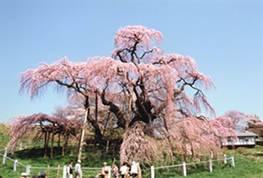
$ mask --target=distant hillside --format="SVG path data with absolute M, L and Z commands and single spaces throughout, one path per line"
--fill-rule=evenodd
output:
M 0 150 L 2 150 L 7 144 L 9 140 L 9 138 L 8 134 L 9 130 L 8 126 L 4 124 L 0 124 Z

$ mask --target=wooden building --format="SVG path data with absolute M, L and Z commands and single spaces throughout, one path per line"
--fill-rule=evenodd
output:
M 232 138 L 230 137 L 228 138 L 223 141 L 222 142 L 222 146 L 225 147 L 255 147 L 256 144 L 257 134 L 256 134 L 252 132 L 247 131 L 243 132 L 238 132 L 237 134 L 237 138 Z

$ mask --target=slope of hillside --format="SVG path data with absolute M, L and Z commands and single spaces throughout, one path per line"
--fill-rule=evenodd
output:
M 6 125 L 2 124 L 0 124 L 0 150 L 4 149 L 7 144 L 9 140 L 9 138 L 8 133 L 9 129 Z
M 203 167 L 197 167 L 187 171 L 189 171 L 188 178 L 206 178 L 210 177 L 217 178 L 263 178 L 263 146 L 257 146 L 254 148 L 241 148 L 230 150 L 226 150 L 226 154 L 235 156 L 236 167 L 225 166 L 219 165 L 214 167 L 214 172 L 209 174 L 209 171 Z M 11 157 L 18 160 L 25 165 L 30 165 L 34 167 L 32 170 L 32 174 L 37 175 L 40 170 L 41 169 L 36 169 L 36 167 L 42 167 L 41 170 L 44 170 L 48 172 L 50 178 L 54 178 L 62 174 L 62 166 L 66 164 L 70 160 L 74 160 L 76 154 L 74 150 L 77 150 L 72 147 L 67 154 L 63 157 L 59 154 L 55 155 L 54 159 L 47 158 L 43 158 L 42 152 L 42 148 L 32 144 L 33 145 L 29 145 L 29 149 L 18 151 L 13 155 L 8 155 Z M 113 158 L 119 159 L 116 155 L 104 154 L 98 150 L 87 149 L 84 153 L 84 159 L 82 163 L 84 167 L 101 167 L 104 161 L 111 163 Z M 18 178 L 21 172 L 25 171 L 24 167 L 19 166 L 17 172 L 13 172 L 13 161 L 8 160 L 7 165 L 3 165 L 0 161 L 0 176 L 7 178 Z M 182 177 L 180 173 L 173 168 L 171 169 L 165 169 L 161 171 L 156 170 L 156 174 L 157 178 L 178 177 Z M 0 123 L 0 151 L 4 148 L 8 142 L 9 138 L 8 133 L 8 127 Z M 85 173 L 86 177 L 90 178 L 95 176 L 99 171 L 98 169 L 94 170 L 86 170 Z M 144 167 L 144 172 L 145 178 L 149 177 L 150 169 Z M 60 171 L 58 171 L 53 167 L 58 167 L 60 164 Z M 49 165 L 52 169 L 48 170 Z M 2 160 L 1 156 L 0 160 Z

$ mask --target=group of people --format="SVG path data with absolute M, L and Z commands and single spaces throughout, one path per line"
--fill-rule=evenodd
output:
M 66 167 L 66 178 L 82 178 L 82 175 L 81 162 L 79 159 L 73 168 L 73 161 L 69 161 Z M 47 178 L 47 176 L 45 172 L 43 171 L 41 171 L 38 176 L 34 175 L 33 174 L 32 178 Z M 21 178 L 27 178 L 31 177 L 26 173 L 25 172 L 21 173 Z
M 68 165 L 67 163 L 66 172 L 67 178 L 82 178 L 82 175 L 81 162 L 82 161 L 78 160 L 75 165 L 74 167 L 73 165 L 73 161 L 69 161 Z
M 111 167 L 107 165 L 107 164 L 105 161 L 100 173 L 95 177 L 100 178 L 109 178 L 111 173 L 112 173 L 113 178 L 141 178 L 141 171 L 140 166 L 138 162 L 132 161 L 131 164 L 129 164 L 126 162 L 121 165 L 120 168 L 114 163 L 113 163 Z
M 141 178 L 141 171 L 139 163 L 135 161 L 132 161 L 131 164 L 130 164 L 126 162 L 124 163 L 119 167 L 113 162 L 112 166 L 108 166 L 106 162 L 104 162 L 103 166 L 100 172 L 96 177 L 99 178 L 107 178 L 111 177 L 112 174 L 113 178 Z M 74 166 L 74 161 L 69 161 L 66 167 L 66 177 L 69 178 L 82 178 L 82 175 L 81 162 L 79 159 Z M 39 176 L 35 176 L 38 178 L 46 178 L 46 174 L 43 172 L 41 172 Z M 24 174 L 26 174 L 27 173 L 22 173 L 21 177 L 24 178 L 28 178 L 28 176 Z
M 40 174 L 38 175 L 33 175 L 32 178 L 47 178 L 47 176 L 45 172 L 43 171 L 42 171 L 38 173 Z M 21 178 L 29 178 L 30 177 L 27 173 L 23 172 L 22 174 L 21 172 Z

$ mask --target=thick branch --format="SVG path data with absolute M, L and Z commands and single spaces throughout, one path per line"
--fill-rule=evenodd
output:
M 112 102 L 107 100 L 105 96 L 106 88 L 107 88 L 106 86 L 103 90 L 103 93 L 102 91 L 101 96 L 102 104 L 109 106 L 109 111 L 110 111 L 117 117 L 118 121 L 117 123 L 119 127 L 123 128 L 124 130 L 126 127 L 126 121 L 124 117 L 124 115 L 121 111 L 119 107 Z

